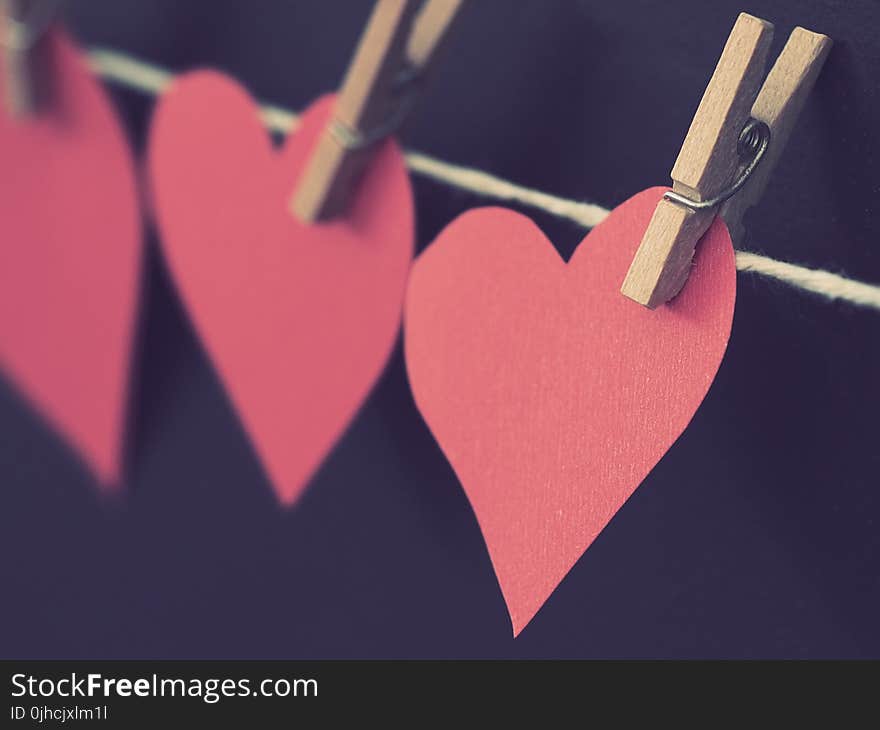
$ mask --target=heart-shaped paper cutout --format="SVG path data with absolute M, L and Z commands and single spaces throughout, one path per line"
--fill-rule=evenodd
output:
M 416 404 L 454 469 L 475 511 L 517 635 L 529 622 L 569 570 L 687 426 L 714 379 L 729 339 L 736 289 L 733 247 L 723 222 L 717 220 L 702 239 L 688 283 L 677 299 L 653 312 L 621 295 L 620 287 L 663 188 L 641 192 L 617 208 L 583 240 L 567 265 L 529 218 L 502 208 L 483 208 L 466 213 L 448 225 L 413 265 L 405 308 L 405 357 Z
M 326 223 L 303 224 L 290 211 L 291 195 L 333 107 L 330 96 L 313 104 L 280 150 L 274 150 L 254 102 L 237 83 L 216 72 L 200 71 L 181 77 L 162 98 L 152 125 L 148 161 L 153 201 L 165 255 L 189 315 L 282 502 L 292 503 L 351 420 L 382 371 L 397 336 L 408 269 L 413 255 L 414 219 L 412 192 L 402 153 L 392 139 L 381 144 L 359 184 L 346 217 Z
M 0 158 L 3 162 L 0 193 L 0 366 L 24 397 L 71 443 L 104 486 L 114 487 L 120 482 L 126 406 L 142 264 L 142 238 L 135 168 L 127 141 L 108 97 L 69 38 L 55 31 L 45 40 L 46 106 L 33 116 L 15 119 L 0 108 Z M 0 99 L 4 98 L 3 76 L 0 72 Z

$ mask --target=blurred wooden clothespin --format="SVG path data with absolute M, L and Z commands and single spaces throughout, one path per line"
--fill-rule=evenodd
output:
M 411 110 L 417 87 L 463 0 L 426 0 L 420 12 L 421 0 L 378 0 L 348 71 L 336 103 L 334 116 L 323 132 L 292 197 L 291 208 L 297 217 L 306 222 L 329 219 L 343 214 L 361 174 L 368 163 L 376 144 L 397 129 Z
M 759 199 L 832 45 L 829 37 L 796 27 L 762 86 L 761 82 L 773 34 L 772 24 L 742 12 L 738 18 L 695 115 L 671 174 L 674 187 L 658 204 L 622 286 L 622 294 L 652 309 L 675 297 L 687 281 L 696 244 L 718 213 L 722 215 L 735 243 L 743 239 L 742 216 Z
M 35 113 L 42 96 L 39 86 L 43 81 L 40 70 L 39 43 L 54 19 L 60 0 L 0 0 L 0 23 L 2 27 L 2 39 L 5 97 L 3 101 L 8 114 L 15 116 L 25 116 Z

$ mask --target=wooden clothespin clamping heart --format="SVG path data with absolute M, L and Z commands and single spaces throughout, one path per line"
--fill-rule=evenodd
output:
M 35 112 L 42 96 L 40 86 L 41 81 L 39 44 L 54 19 L 60 0 L 0 0 L 0 21 L 2 28 L 3 67 L 5 71 L 4 85 L 5 93 L 4 105 L 11 116 L 26 116 Z
M 423 4 L 418 0 L 378 0 L 348 71 L 331 120 L 320 138 L 291 200 L 294 215 L 307 222 L 330 219 L 343 214 L 359 177 L 370 159 L 377 143 L 397 130 L 412 108 L 417 88 L 459 8 L 462 0 L 428 0 Z
M 742 12 L 737 20 L 695 115 L 671 174 L 674 187 L 658 204 L 623 283 L 622 294 L 652 309 L 676 297 L 687 279 L 696 244 L 718 214 L 722 216 L 735 244 L 742 239 L 742 219 L 745 211 L 759 199 L 832 45 L 829 37 L 796 27 L 762 86 L 761 82 L 773 34 L 772 24 Z

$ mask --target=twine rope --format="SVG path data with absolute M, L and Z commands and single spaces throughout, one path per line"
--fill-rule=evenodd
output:
M 611 211 L 596 204 L 568 199 L 516 184 L 480 170 L 449 163 L 415 151 L 407 151 L 406 162 L 412 172 L 442 184 L 488 198 L 521 204 L 574 222 L 586 228 L 592 228 L 602 221 Z M 812 293 L 831 301 L 838 300 L 857 306 L 880 310 L 880 286 L 858 281 L 829 271 L 814 269 L 778 260 L 751 252 L 736 250 L 736 268 L 740 271 L 761 275 L 783 283 L 791 287 Z M 160 95 L 174 79 L 174 75 L 166 70 L 119 52 L 107 49 L 92 49 L 88 56 L 92 71 L 109 81 L 151 95 Z M 261 120 L 270 131 L 285 134 L 296 128 L 300 116 L 288 109 L 272 105 L 261 105 Z

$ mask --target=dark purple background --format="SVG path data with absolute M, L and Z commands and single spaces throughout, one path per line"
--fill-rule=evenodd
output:
M 880 449 L 878 445 L 880 313 L 833 303 L 742 273 L 733 336 L 717 381 L 692 425 L 577 565 L 520 638 L 512 640 L 506 611 L 472 512 L 456 479 L 412 404 L 399 347 L 371 398 L 295 510 L 281 511 L 182 312 L 150 234 L 148 279 L 130 437 L 128 495 L 102 501 L 74 458 L 4 383 L 0 391 L 0 656 L 20 657 L 880 657 Z M 478 167 L 542 190 L 612 206 L 644 187 L 663 183 L 737 12 L 743 8 L 777 23 L 777 51 L 795 24 L 828 33 L 838 42 L 760 208 L 752 215 L 750 250 L 880 283 L 880 7 L 876 0 L 684 1 L 469 0 L 410 130 L 408 144 L 447 160 Z M 71 0 L 65 15 L 82 42 L 121 49 L 177 70 L 212 64 L 232 73 L 264 100 L 298 109 L 339 82 L 370 5 L 349 0 L 201 0 Z M 482 200 L 415 178 L 421 249 L 452 217 Z M 134 144 L 141 148 L 152 102 L 132 92 L 113 90 Z M 532 214 L 567 256 L 585 233 L 572 224 Z

